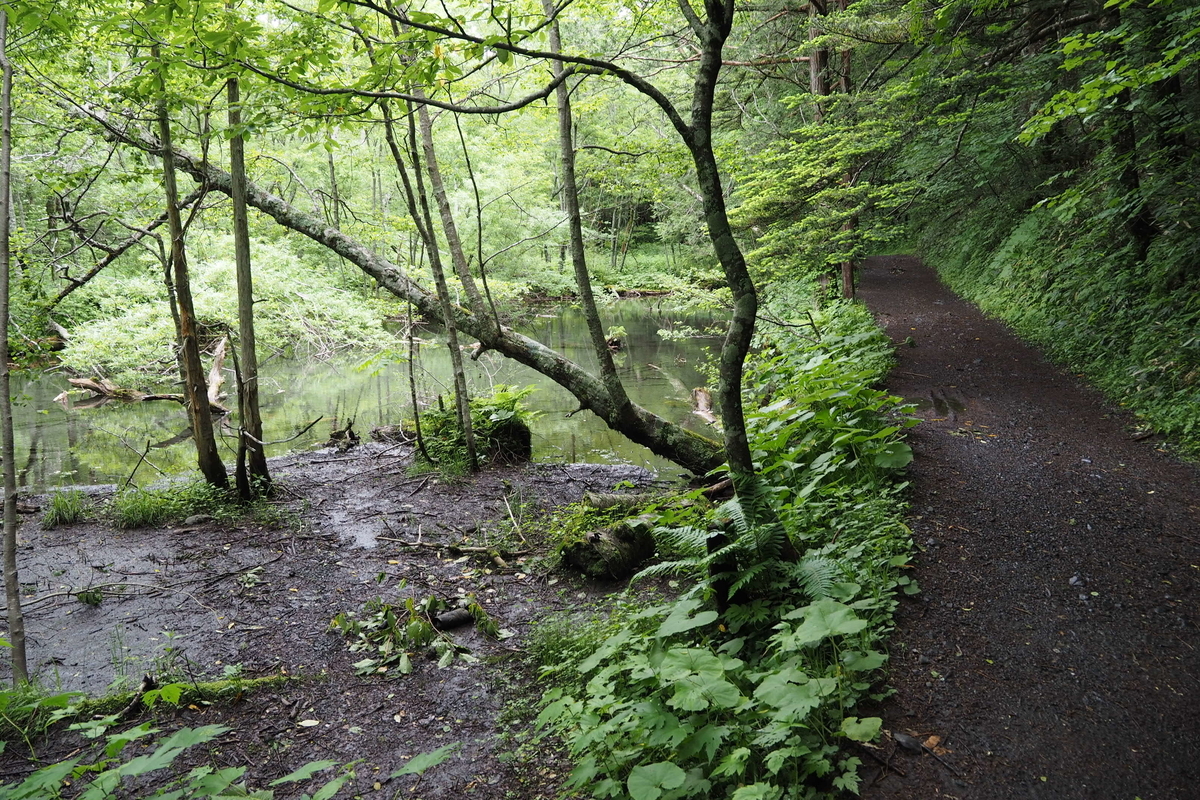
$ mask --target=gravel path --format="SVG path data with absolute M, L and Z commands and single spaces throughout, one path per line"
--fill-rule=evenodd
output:
M 1155 439 L 1134 440 L 1130 418 L 940 284 L 932 271 L 913 258 L 892 256 L 869 259 L 862 270 L 860 294 L 897 344 L 899 361 L 889 380 L 889 390 L 917 402 L 923 423 L 910 433 L 915 459 L 910 524 L 922 551 L 914 566 L 922 593 L 902 604 L 892 657 L 893 697 L 882 705 L 886 728 L 916 736 L 937 748 L 942 760 L 900 751 L 891 762 L 905 775 L 868 768 L 862 796 L 869 800 L 941 798 L 1118 798 L 1146 800 L 1200 798 L 1200 471 L 1170 458 Z

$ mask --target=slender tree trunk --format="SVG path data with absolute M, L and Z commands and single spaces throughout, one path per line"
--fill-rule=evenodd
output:
M 735 489 L 740 495 L 756 477 L 746 427 L 742 395 L 744 363 L 752 344 L 759 301 L 757 291 L 730 225 L 724 199 L 722 182 L 712 143 L 712 113 L 721 64 L 723 47 L 732 25 L 733 3 L 708 0 L 705 5 L 708 15 L 706 23 L 692 22 L 703 45 L 693 87 L 690 124 L 686 141 L 696 168 L 706 222 L 714 251 L 723 269 L 733 304 L 729 327 L 721 350 L 718 391 L 726 457 Z
M 463 287 L 468 306 L 479 319 L 486 319 L 488 314 L 481 295 L 472 276 L 447 194 L 437 155 L 433 134 L 432 120 L 427 105 L 419 104 L 417 109 L 421 146 L 424 157 L 425 172 L 428 176 L 430 188 L 437 206 L 444 236 L 454 269 Z M 418 89 L 413 92 L 417 97 L 424 97 L 423 92 Z
M 601 378 L 614 405 L 624 414 L 630 406 L 630 401 L 616 369 L 595 300 L 587 264 L 576 176 L 573 134 L 573 119 L 570 100 L 570 88 L 564 80 L 556 89 L 556 98 L 559 124 L 560 176 L 562 207 L 568 222 L 571 259 L 580 298 L 593 347 L 598 359 Z M 556 53 L 562 51 L 559 26 L 556 20 L 549 28 L 549 51 Z M 554 0 L 543 0 L 544 13 L 549 17 L 554 13 Z M 552 73 L 557 79 L 565 67 L 559 62 L 551 62 Z
M 28 682 L 26 643 L 17 560 L 16 465 L 9 362 L 10 279 L 11 263 L 10 248 L 11 174 L 11 110 L 12 66 L 7 53 L 8 14 L 0 9 L 0 162 L 0 455 L 3 459 L 4 500 L 3 505 L 3 563 L 9 639 L 11 646 L 13 686 Z
M 811 51 L 809 58 L 810 82 L 810 91 L 814 98 L 814 118 L 818 123 L 824 116 L 823 99 L 830 94 L 830 88 L 828 71 L 830 54 L 828 48 L 820 47 Z M 818 19 L 826 14 L 826 7 L 823 0 L 811 0 L 808 7 L 810 18 L 809 40 L 813 41 L 823 35 L 823 28 Z
M 430 261 L 434 276 L 436 290 L 446 328 L 447 344 L 450 352 L 455 392 L 456 414 L 464 437 L 468 466 L 473 473 L 479 466 L 470 407 L 470 400 L 454 311 L 444 270 L 433 236 L 433 221 L 417 152 L 418 147 L 417 122 L 414 116 L 419 116 L 422 130 L 421 140 L 425 142 L 427 155 L 433 155 L 431 123 L 426 108 L 422 105 L 416 113 L 409 107 L 409 137 L 412 149 L 411 155 L 420 211 L 433 245 L 430 249 Z M 458 255 L 461 259 L 462 251 L 447 201 L 443 222 L 450 221 L 449 228 L 444 223 L 443 228 L 448 237 L 453 229 Z M 424 165 L 432 183 L 436 174 L 439 185 L 441 180 L 435 159 Z M 475 290 L 471 304 L 482 310 L 482 301 Z M 477 318 L 487 318 L 474 309 Z
M 157 111 L 169 229 L 171 238 L 171 259 L 179 318 L 179 340 L 184 368 L 183 380 L 194 442 L 197 448 L 199 469 L 208 483 L 219 488 L 228 488 L 228 478 L 218 451 L 207 393 L 206 380 L 201 359 L 196 329 L 184 239 L 184 232 L 179 210 L 171 131 L 165 96 L 159 99 Z M 157 47 L 153 57 L 158 58 Z
M 334 227 L 341 228 L 340 209 L 341 199 L 336 175 L 335 162 L 333 156 L 332 147 L 327 147 L 326 151 L 327 155 L 327 166 L 329 175 L 330 187 L 330 219 Z
M 238 77 L 232 77 L 227 80 L 228 124 L 233 133 L 230 139 L 230 155 L 232 186 L 233 225 L 238 301 L 239 335 L 239 360 L 238 405 L 241 419 L 235 477 L 239 496 L 247 502 L 260 493 L 269 493 L 271 483 L 266 459 L 258 390 L 258 368 L 255 333 L 252 269 L 245 188 L 246 180 L 243 136 L 241 130 L 241 101 Z

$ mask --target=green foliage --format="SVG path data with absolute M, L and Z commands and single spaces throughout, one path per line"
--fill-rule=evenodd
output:
M 61 526 L 74 524 L 86 518 L 89 512 L 89 505 L 85 494 L 78 490 L 53 491 L 49 497 L 48 503 L 41 522 L 43 528 L 50 529 Z
M 202 514 L 210 516 L 220 522 L 249 519 L 268 527 L 287 527 L 295 524 L 295 517 L 285 509 L 261 497 L 248 504 L 240 500 L 235 493 L 214 487 L 203 481 L 197 480 L 162 488 L 148 488 L 128 487 L 119 491 L 109 503 L 107 511 L 113 525 L 120 529 L 152 527 L 181 522 L 190 516 Z
M 399 604 L 384 603 L 379 597 L 368 601 L 360 611 L 339 613 L 331 620 L 330 628 L 350 640 L 348 646 L 351 652 L 369 654 L 354 665 L 357 674 L 364 676 L 377 675 L 392 677 L 410 674 L 413 670 L 413 656 L 427 649 L 437 658 L 438 668 L 445 668 L 458 661 L 474 663 L 479 660 L 466 648 L 435 627 L 436 616 L 451 609 L 450 604 L 440 598 L 430 595 L 420 599 L 409 597 Z M 477 628 L 486 635 L 497 638 L 506 638 L 512 632 L 502 631 L 472 595 L 462 599 L 461 607 L 468 612 Z
M 740 203 L 731 218 L 755 243 L 747 257 L 765 279 L 792 279 L 828 272 L 841 262 L 859 259 L 898 236 L 902 226 L 892 212 L 907 202 L 917 188 L 913 182 L 898 181 L 882 167 L 905 141 L 906 132 L 889 109 L 910 102 L 906 87 L 879 95 L 830 98 L 830 116 L 795 130 L 746 162 L 739 184 Z M 808 101 L 805 96 L 789 101 L 792 105 Z
M 697 583 L 677 601 L 648 607 L 626 600 L 598 614 L 543 626 L 534 636 L 531 649 L 556 687 L 548 694 L 538 723 L 563 738 L 576 762 L 567 787 L 599 797 L 663 798 L 708 797 L 818 798 L 829 790 L 857 788 L 859 760 L 841 752 L 841 743 L 874 739 L 882 720 L 853 715 L 855 704 L 872 692 L 876 671 L 887 662 L 881 639 L 890 630 L 895 590 L 915 585 L 902 574 L 911 545 L 893 476 L 909 457 L 898 436 L 908 422 L 897 399 L 868 387 L 887 370 L 890 347 L 862 307 L 840 304 L 815 321 L 816 330 L 807 342 L 788 327 L 765 338 L 751 368 L 755 381 L 752 439 L 761 479 L 703 518 L 698 508 L 664 512 L 657 542 L 680 557 L 650 568 L 644 575 L 672 572 L 690 575 Z M 733 601 L 722 614 L 707 603 L 719 588 Z M 724 538 L 710 549 L 714 534 Z
M 5 750 L 8 743 L 21 741 L 33 757 L 35 742 L 42 733 L 56 722 L 70 715 L 70 705 L 78 697 L 78 693 L 61 693 L 49 695 L 34 685 L 26 683 L 0 691 L 0 751 Z M 11 646 L 6 640 L 0 640 L 2 646 Z
M 472 426 L 477 452 L 482 460 L 495 463 L 514 463 L 527 460 L 530 454 L 530 432 L 528 424 L 534 413 L 524 407 L 522 400 L 536 389 L 532 386 L 519 389 L 501 384 L 493 386 L 492 395 L 473 398 L 470 402 Z M 420 419 L 426 449 L 434 464 L 423 464 L 425 468 L 435 468 L 445 475 L 460 475 L 467 472 L 466 441 L 453 409 L 438 409 L 425 412 Z
M 255 798 L 269 800 L 275 797 L 274 791 L 250 789 L 242 780 L 247 768 L 198 766 L 181 775 L 173 772 L 174 765 L 188 750 L 217 741 L 229 729 L 216 725 L 180 729 L 156 739 L 161 732 L 146 722 L 131 729 L 114 732 L 115 716 L 73 725 L 91 740 L 103 737 L 104 742 L 94 761 L 81 755 L 37 769 L 19 782 L 0 784 L 0 800 L 47 800 L 64 797 L 82 797 L 91 800 L 126 797 L 136 781 L 138 797 L 191 798 Z M 343 767 L 341 774 L 326 782 L 312 795 L 300 794 L 301 800 L 331 799 L 354 775 Z M 308 780 L 316 773 L 335 766 L 335 762 L 314 762 L 274 782 L 271 786 Z M 132 742 L 155 747 L 152 751 L 125 760 L 121 755 Z
M 1151 89 L 1186 72 L 1200 61 L 1200 8 L 1182 0 L 1157 0 L 1143 5 L 1127 0 L 1111 0 L 1105 4 L 1118 23 L 1100 30 L 1075 33 L 1062 39 L 1060 46 L 1064 58 L 1063 69 L 1078 73 L 1078 85 L 1058 92 L 1025 124 L 1022 139 L 1031 141 L 1047 134 L 1055 124 L 1077 116 L 1086 123 L 1119 103 L 1121 95 L 1130 91 Z
M 174 352 L 175 332 L 158 266 L 146 261 L 104 272 L 62 305 L 62 316 L 69 320 L 73 339 L 60 355 L 63 365 L 78 374 L 102 375 L 120 384 L 142 386 L 165 383 L 176 371 Z M 298 255 L 285 245 L 258 241 L 254 247 L 256 340 L 261 351 L 324 358 L 355 348 L 381 349 L 393 341 L 381 325 L 390 305 L 344 288 L 333 271 L 306 270 L 301 283 L 295 273 Z M 189 238 L 192 281 L 197 316 L 206 330 L 204 347 L 238 328 L 232 243 L 227 236 Z
M 1180 260 L 1191 259 L 1195 246 L 1177 232 L 1162 237 L 1151 247 L 1146 265 L 1134 262 L 1128 250 L 1104 253 L 1109 241 L 1120 237 L 1116 219 L 1081 229 L 1076 224 L 1060 222 L 1051 208 L 1040 208 L 1025 215 L 1008 217 L 1009 232 L 992 245 L 998 221 L 995 209 L 985 204 L 965 217 L 959 238 L 951 241 L 930 237 L 923 240 L 926 258 L 941 271 L 951 286 L 980 305 L 984 311 L 1004 318 L 1022 335 L 1039 343 L 1049 354 L 1083 374 L 1144 420 L 1145 424 L 1173 438 L 1184 455 L 1200 457 L 1200 275 L 1179 281 Z M 1082 214 L 1094 199 L 1077 210 Z

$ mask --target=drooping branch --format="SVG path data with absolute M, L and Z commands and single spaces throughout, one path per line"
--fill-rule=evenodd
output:
M 91 269 L 79 278 L 67 278 L 69 284 L 61 289 L 59 293 L 46 304 L 45 309 L 48 313 L 74 291 L 85 285 L 100 272 L 168 221 L 166 211 L 144 227 L 133 229 L 134 233 L 125 239 L 113 245 L 104 245 L 79 228 L 72 224 L 77 236 L 85 237 L 84 243 L 102 249 L 106 254 Z M 201 185 L 179 202 L 180 208 L 188 208 L 202 198 L 206 191 Z

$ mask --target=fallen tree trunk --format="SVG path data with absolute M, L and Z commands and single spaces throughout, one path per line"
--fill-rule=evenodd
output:
M 186 406 L 186 397 L 181 393 L 161 393 L 149 394 L 137 390 L 120 387 L 105 379 L 96 380 L 85 378 L 68 378 L 68 383 L 73 387 L 91 392 L 91 400 L 133 402 L 142 402 L 160 400 L 174 401 Z M 229 409 L 217 402 L 210 399 L 209 403 L 212 413 L 223 415 L 229 413 Z M 65 403 L 69 398 L 69 392 L 63 392 L 55 398 L 56 402 Z M 96 407 L 103 403 L 95 403 L 87 407 Z M 212 393 L 210 388 L 210 398 Z
M 565 545 L 561 551 L 563 562 L 590 577 L 620 579 L 630 577 L 646 561 L 655 554 L 655 542 L 651 532 L 658 515 L 648 514 L 623 520 L 613 525 L 590 532 L 576 541 Z
M 696 473 L 705 474 L 720 465 L 725 459 L 720 443 L 686 429 L 632 403 L 616 405 L 601 379 L 538 341 L 479 317 L 456 305 L 450 310 L 456 327 L 481 341 L 476 357 L 489 348 L 536 370 L 570 391 L 580 404 L 579 410 L 591 410 L 615 430 L 652 451 Z M 419 313 L 429 319 L 443 320 L 442 310 L 435 296 L 406 276 L 399 266 L 315 216 L 293 206 L 283 199 L 248 181 L 246 188 L 246 203 L 272 218 L 280 225 L 309 237 L 359 267 L 385 290 L 412 303 Z M 77 108 L 79 113 L 103 127 L 108 136 L 151 154 L 162 153 L 160 142 L 131 128 L 125 119 L 114 121 L 104 112 L 90 106 Z M 174 150 L 174 165 L 211 189 L 231 196 L 232 176 L 210 162 L 180 150 Z

